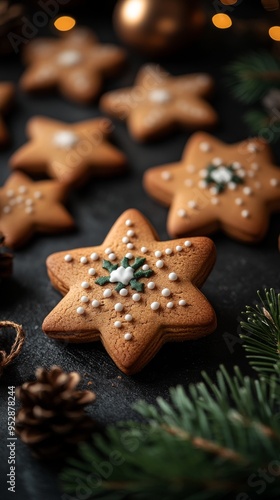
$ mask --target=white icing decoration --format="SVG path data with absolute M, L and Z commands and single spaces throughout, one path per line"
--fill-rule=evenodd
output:
M 170 296 L 171 293 L 169 289 L 168 288 L 164 288 L 161 293 L 162 295 L 162 296 L 166 297 Z
M 171 272 L 168 277 L 170 281 L 176 281 L 178 278 L 177 274 L 175 272 Z
M 116 328 L 121 328 L 122 327 L 122 323 L 120 321 L 116 321 L 115 320 L 114 325 Z
M 119 282 L 125 284 L 123 285 L 127 285 L 134 276 L 134 270 L 132 267 L 128 267 L 124 268 L 123 266 L 119 266 L 118 268 L 110 273 L 110 281 L 111 283 L 115 283 Z
M 88 273 L 90 276 L 94 276 L 96 274 L 96 270 L 94 268 L 90 268 L 88 271 Z
M 91 259 L 91 260 L 95 261 L 99 259 L 99 258 L 98 254 L 94 252 L 95 253 L 92 253 L 90 257 Z
M 158 302 L 155 302 L 151 303 L 151 309 L 154 310 L 154 311 L 159 309 L 160 305 Z
M 79 51 L 75 50 L 68 50 L 61 52 L 57 57 L 57 62 L 59 65 L 67 67 L 75 65 L 81 62 L 82 58 L 82 54 Z
M 125 320 L 129 322 L 133 320 L 131 319 L 133 319 L 131 314 L 126 314 L 125 316 Z
M 90 299 L 86 296 L 82 296 L 80 300 L 82 301 L 80 302 L 87 303 L 89 300 Z
M 95 308 L 99 307 L 100 305 L 99 301 L 97 300 L 93 300 L 92 302 L 92 306 Z
M 132 295 L 132 300 L 136 302 L 140 301 L 140 297 L 141 298 L 139 294 L 137 293 L 136 293 Z
M 130 341 L 132 338 L 132 334 L 128 332 L 124 334 L 124 338 L 126 341 Z
M 182 299 L 183 300 L 179 300 L 179 305 L 181 306 L 185 306 L 187 304 L 186 300 Z
M 72 255 L 70 254 L 66 254 L 64 257 L 65 262 L 69 262 L 68 263 L 72 261 L 73 259 Z
M 164 262 L 162 260 L 158 260 L 156 263 L 156 267 L 158 268 L 162 268 L 164 266 Z
M 81 283 L 81 287 L 85 289 L 89 288 L 90 284 L 87 282 L 85 281 Z
M 232 172 L 227 168 L 223 166 L 220 166 L 211 172 L 211 178 L 217 183 L 224 183 L 226 184 L 230 182 L 232 178 Z
M 78 309 L 76 310 L 79 315 L 85 314 L 84 313 L 85 311 L 83 307 L 79 306 L 81 307 L 76 308 Z
M 157 103 L 164 103 L 170 101 L 171 97 L 171 94 L 167 90 L 162 88 L 158 88 L 158 89 L 151 90 L 148 95 L 148 99 L 152 102 Z
M 82 264 L 86 264 L 88 261 L 88 259 L 84 256 L 83 255 L 80 259 L 80 261 Z
M 57 148 L 66 149 L 70 149 L 74 147 L 77 143 L 79 139 L 77 135 L 74 133 L 70 131 L 66 130 L 61 130 L 63 131 L 56 132 L 53 137 L 53 143 Z
M 114 307 L 115 311 L 120 312 L 123 310 L 123 304 L 119 303 L 116 303 Z
M 104 290 L 103 295 L 104 298 L 108 298 L 111 297 L 112 293 L 111 289 L 108 288 Z
M 155 283 L 153 282 L 149 282 L 147 285 L 148 288 L 152 290 L 153 289 L 155 288 Z

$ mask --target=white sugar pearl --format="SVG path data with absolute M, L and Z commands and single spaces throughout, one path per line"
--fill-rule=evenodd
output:
M 65 262 L 71 262 L 73 259 L 72 255 L 70 254 L 66 254 L 64 257 Z
M 192 245 L 191 241 L 187 240 L 184 242 L 184 246 L 188 247 L 192 246 Z
M 170 281 L 176 281 L 178 278 L 177 274 L 175 272 L 171 272 L 168 277 Z
M 132 237 L 133 237 L 135 233 L 134 232 L 133 230 L 128 230 L 127 232 L 127 236 Z
M 121 328 L 122 324 L 120 321 L 116 321 L 115 320 L 114 325 L 116 328 Z
M 159 309 L 160 305 L 158 302 L 155 302 L 151 303 L 151 309 L 154 310 L 154 311 Z
M 19 204 L 23 201 L 23 197 L 21 196 L 17 196 L 16 198 L 16 202 Z
M 116 303 L 114 307 L 115 311 L 120 312 L 123 310 L 123 304 L 119 303 Z
M 6 191 L 6 195 L 9 197 L 15 196 L 14 195 L 14 190 L 10 189 Z
M 39 191 L 35 191 L 33 194 L 34 198 L 37 199 L 41 199 L 42 197 L 42 193 Z
M 239 206 L 240 206 L 244 203 L 242 199 L 243 198 L 236 198 L 235 200 L 235 204 Z
M 155 283 L 153 282 L 149 282 L 147 286 L 148 286 L 148 288 L 152 290 L 153 289 L 155 288 Z
M 207 171 L 206 169 L 201 169 L 199 172 L 199 176 L 204 179 L 206 177 L 207 177 L 208 172 Z
M 228 188 L 231 190 L 236 190 L 237 186 L 237 184 L 233 182 L 229 182 L 228 184 Z
M 25 209 L 25 213 L 30 214 L 34 212 L 32 211 L 34 211 L 32 206 L 27 206 Z
M 179 252 L 183 250 L 183 247 L 179 245 L 176 246 L 176 251 L 178 251 Z
M 189 200 L 191 201 L 188 201 L 188 204 L 189 208 L 193 209 L 197 208 L 197 202 L 193 200 Z
M 241 215 L 243 218 L 248 218 L 249 216 L 250 215 L 248 210 L 242 210 Z
M 90 299 L 86 296 L 82 296 L 80 300 L 82 301 L 80 302 L 87 303 L 89 300 Z
M 112 254 L 111 252 L 108 256 L 109 260 L 113 261 L 116 260 L 116 254 L 112 252 Z
M 162 268 L 164 266 L 164 262 L 162 260 L 158 260 L 156 263 L 156 267 L 158 268 Z
M 111 297 L 112 293 L 111 289 L 108 289 L 108 288 L 104 290 L 103 295 L 104 298 L 108 298 Z
M 120 295 L 123 296 L 127 296 L 128 294 L 128 290 L 126 288 L 122 288 L 119 292 Z
M 30 199 L 26 199 L 25 201 L 25 205 L 30 206 L 34 204 L 32 203 L 34 203 L 32 199 L 28 198 Z
M 87 282 L 85 281 L 81 283 L 81 287 L 85 289 L 89 288 L 90 284 Z
M 91 259 L 91 260 L 95 261 L 99 259 L 99 258 L 98 254 L 94 252 L 95 253 L 92 253 L 90 257 Z
M 92 302 L 92 306 L 95 308 L 99 307 L 100 304 L 98 300 L 93 300 Z
M 279 180 L 275 178 L 271 178 L 273 179 L 270 179 L 270 185 L 274 187 L 277 187 L 279 184 Z
M 186 216 L 186 210 L 184 209 L 179 209 L 177 212 L 178 217 L 183 218 Z
M 109 255 L 112 251 L 111 248 L 109 248 L 109 247 L 105 249 L 105 254 Z
M 166 307 L 170 309 L 173 308 L 174 305 L 173 302 L 168 302 L 166 305 Z
M 162 252 L 158 250 L 156 252 L 155 250 L 155 255 L 158 259 L 159 258 L 162 256 Z
M 132 339 L 132 337 L 131 333 L 127 332 L 126 334 L 125 332 L 124 338 L 127 342 L 128 341 Z
M 250 152 L 257 152 L 258 150 L 257 146 L 255 145 L 257 144 L 251 143 L 249 145 L 248 143 L 247 150 Z
M 216 157 L 212 159 L 212 164 L 215 166 L 220 166 L 223 162 L 221 158 L 217 157 Z
M 141 298 L 139 294 L 135 293 L 137 294 L 133 294 L 132 297 L 133 301 L 137 301 L 136 302 L 140 301 L 140 297 Z
M 214 197 L 211 198 L 211 202 L 213 205 L 217 205 L 221 202 L 220 201 L 218 198 Z
M 182 300 L 184 299 L 180 300 L 179 301 L 179 305 L 181 306 L 185 306 L 186 304 L 186 300 Z
M 199 147 L 200 151 L 204 152 L 208 152 L 211 151 L 211 145 L 207 142 L 201 142 L 199 145 Z
M 236 161 L 235 160 L 232 164 L 233 169 L 237 170 L 241 168 L 242 166 L 240 162 Z
M 163 295 L 161 296 L 167 297 L 171 294 L 170 290 L 168 288 L 164 288 L 161 293 Z
M 141 247 L 141 252 L 143 253 L 147 253 L 148 250 L 147 247 L 143 247 L 145 246 Z
M 243 188 L 243 192 L 245 195 L 249 195 L 248 196 L 252 194 L 252 189 L 249 187 L 245 187 Z
M 217 195 L 218 194 L 218 190 L 217 187 L 213 186 L 210 188 L 210 193 L 213 195 Z
M 142 270 L 146 271 L 149 270 L 149 265 L 148 264 L 144 264 L 142 267 Z
M 132 221 L 129 219 L 127 219 L 125 223 L 125 225 L 129 227 L 130 226 L 132 226 Z
M 133 258 L 133 254 L 131 253 L 127 253 L 126 256 L 127 259 L 131 260 Z
M 127 244 L 129 242 L 129 238 L 126 236 L 122 238 L 122 242 L 125 244 Z
M 96 270 L 94 268 L 90 268 L 88 271 L 88 273 L 90 276 L 94 276 L 96 274 Z
M 132 315 L 130 314 L 126 314 L 125 316 L 125 320 L 129 322 L 132 321 Z
M 8 206 L 4 206 L 2 211 L 3 211 L 4 214 L 7 214 L 11 212 L 11 207 L 7 205 Z
M 171 172 L 165 171 L 164 170 L 161 174 L 161 178 L 164 180 L 170 180 L 172 177 L 170 173 Z
M 165 249 L 165 254 L 167 255 L 171 255 L 172 253 L 172 249 L 168 248 Z
M 79 315 L 85 314 L 84 313 L 85 311 L 83 307 L 80 306 L 80 308 L 79 306 L 76 310 Z
M 133 249 L 134 248 L 134 244 L 130 243 L 129 243 L 126 245 L 128 249 Z
M 80 259 L 80 261 L 82 264 L 86 264 L 88 261 L 88 259 L 84 256 L 83 255 Z
M 18 188 L 18 192 L 22 194 L 26 193 L 27 191 L 27 190 L 26 186 L 21 186 Z

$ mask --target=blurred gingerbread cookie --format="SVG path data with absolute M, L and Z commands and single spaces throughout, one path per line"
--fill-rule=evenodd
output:
M 20 3 L 13 3 L 7 0 L 0 0 L 0 51 L 1 55 L 8 55 L 14 52 L 17 53 L 19 52 L 19 48 L 18 39 L 21 39 L 23 23 L 25 18 L 23 17 L 25 13 L 25 6 Z
M 81 103 L 87 103 L 96 99 L 101 92 L 105 79 L 116 76 L 123 67 L 126 60 L 126 52 L 117 46 L 109 44 L 101 44 L 91 30 L 84 28 L 75 28 L 70 31 L 61 34 L 59 38 L 37 38 L 28 43 L 23 49 L 23 61 L 28 66 L 20 80 L 20 86 L 25 92 L 48 91 L 56 89 L 68 99 Z
M 41 116 L 37 116 L 30 119 L 27 125 L 27 135 L 31 139 L 10 157 L 10 166 L 14 169 L 19 169 L 31 174 L 38 175 L 45 174 L 66 184 L 78 186 L 83 185 L 90 176 L 100 176 L 105 177 L 121 173 L 125 170 L 127 162 L 125 155 L 109 141 L 112 130 L 112 124 L 110 120 L 102 117 L 70 124 Z
M 134 86 L 105 93 L 100 100 L 100 108 L 114 118 L 127 121 L 127 126 L 132 137 L 136 140 L 144 142 L 157 139 L 177 129 L 195 130 L 213 127 L 218 121 L 218 117 L 213 107 L 204 99 L 210 96 L 214 88 L 214 80 L 209 74 L 199 73 L 173 77 L 158 65 L 149 64 L 141 68 L 136 77 Z
M 13 83 L 9 82 L 0 82 L 0 147 L 6 146 L 9 143 L 10 139 L 9 133 L 4 120 L 5 116 L 11 107 L 14 101 L 15 95 L 15 87 Z

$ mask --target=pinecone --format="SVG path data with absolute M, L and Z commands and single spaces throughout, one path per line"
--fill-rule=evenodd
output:
M 13 262 L 13 258 L 12 254 L 5 252 L 0 251 L 0 279 L 3 278 L 9 278 L 12 273 Z M 2 246 L 4 242 L 4 238 L 2 234 L 0 232 L 0 247 Z
M 94 420 L 84 412 L 84 406 L 95 400 L 95 394 L 87 390 L 80 391 L 75 389 L 80 380 L 80 375 L 76 372 L 65 373 L 60 367 L 54 366 L 47 370 L 41 367 L 36 370 L 36 381 L 25 383 L 21 386 L 16 388 L 16 395 L 22 405 L 16 416 L 16 432 L 24 443 L 30 447 L 34 456 L 41 459 L 60 459 L 75 451 L 79 443 L 86 440 L 98 426 Z

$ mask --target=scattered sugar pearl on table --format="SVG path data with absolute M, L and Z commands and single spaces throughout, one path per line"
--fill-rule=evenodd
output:
M 162 260 L 158 260 L 156 263 L 156 267 L 158 268 L 162 268 L 164 266 L 164 262 Z
M 158 310 L 160 306 L 159 302 L 155 302 L 151 303 L 151 306 L 150 306 L 153 311 L 154 311 Z
M 167 255 L 171 255 L 172 253 L 172 249 L 170 248 L 166 248 L 165 251 L 166 256 Z
M 80 300 L 81 302 L 85 303 L 89 302 L 89 298 L 86 296 L 82 296 Z
M 120 321 L 116 321 L 115 320 L 114 325 L 116 328 L 121 328 L 122 327 L 122 323 Z
M 129 227 L 133 225 L 131 220 L 129 219 L 128 218 L 125 222 L 125 225 Z
M 147 285 L 147 287 L 151 290 L 155 288 L 155 283 L 153 282 L 149 282 Z
M 179 305 L 181 306 L 185 306 L 187 302 L 185 301 L 187 300 L 182 299 L 180 300 L 179 301 Z
M 168 302 L 166 305 L 167 308 L 169 309 L 173 308 L 174 304 L 173 302 Z
M 99 307 L 100 306 L 100 302 L 97 300 L 93 300 L 92 302 L 92 306 L 95 308 Z
M 170 281 L 176 281 L 178 278 L 177 274 L 175 272 L 171 272 L 168 277 Z
M 90 256 L 91 260 L 95 261 L 99 259 L 99 255 L 98 254 L 94 252 L 95 253 L 90 254 L 92 255 Z
M 122 242 L 125 244 L 127 244 L 129 242 L 129 238 L 126 236 L 122 238 Z
M 140 294 L 136 293 L 132 295 L 132 300 L 136 302 L 140 301 Z
M 94 276 L 96 274 L 96 270 L 94 268 L 90 268 L 88 271 L 88 273 L 90 276 Z
M 164 288 L 161 293 L 162 295 L 162 296 L 166 297 L 170 296 L 171 293 L 169 289 L 168 288 Z
M 132 338 L 132 334 L 128 332 L 124 334 L 124 338 L 126 341 L 130 341 Z
M 119 303 L 116 303 L 114 307 L 115 311 L 120 312 L 123 310 L 123 304 Z
M 83 264 L 89 263 L 88 262 L 88 261 L 87 257 L 83 256 L 80 258 L 80 262 Z
M 76 310 L 79 315 L 85 314 L 84 313 L 85 311 L 83 307 L 80 306 L 80 308 L 79 306 Z
M 127 296 L 128 294 L 128 290 L 126 288 L 122 288 L 119 292 L 120 295 L 123 296 Z
M 69 262 L 68 263 L 72 261 L 73 259 L 72 255 L 70 254 L 66 254 L 64 257 L 65 262 Z
M 111 289 L 108 288 L 104 290 L 103 295 L 104 298 L 108 298 L 111 297 L 112 293 Z
M 87 282 L 85 281 L 81 283 L 81 287 L 85 289 L 89 288 L 90 286 L 91 285 Z
M 143 253 L 147 253 L 148 250 L 147 247 L 143 247 L 145 246 L 141 247 L 141 252 Z
M 248 210 L 242 210 L 241 215 L 243 218 L 248 218 L 250 214 Z
M 271 178 L 270 180 L 270 184 L 272 187 L 276 187 L 279 186 L 279 180 L 275 178 Z

